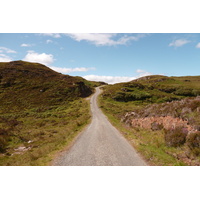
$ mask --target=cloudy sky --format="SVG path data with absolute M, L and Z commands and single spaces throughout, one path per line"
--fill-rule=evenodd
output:
M 171 76 L 200 75 L 200 34 L 166 33 L 126 33 L 67 33 L 0 33 L 0 62 L 7 62 L 15 60 L 21 60 L 41 63 L 58 72 L 75 76 L 81 76 L 89 80 L 102 81 L 109 83 L 126 82 L 142 76 L 157 74 L 161 74 Z

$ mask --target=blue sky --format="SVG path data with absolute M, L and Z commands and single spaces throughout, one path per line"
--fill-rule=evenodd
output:
M 168 33 L 132 33 L 123 34 L 111 33 L 72 33 L 68 34 L 50 33 L 41 34 L 37 33 L 0 33 L 0 62 L 8 62 L 14 60 L 22 60 L 42 63 L 56 71 L 74 76 L 81 76 L 89 80 L 104 81 L 110 83 L 129 81 L 136 78 L 147 75 L 160 74 L 172 76 L 200 75 L 200 34 Z

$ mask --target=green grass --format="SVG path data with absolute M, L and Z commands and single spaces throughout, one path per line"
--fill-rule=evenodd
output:
M 64 147 L 69 145 L 90 120 L 90 107 L 89 102 L 84 98 L 90 96 L 94 91 L 94 87 L 103 84 L 99 82 L 91 82 L 79 77 L 74 77 L 58 73 L 45 66 L 38 63 L 32 63 L 21 61 L 14 61 L 12 62 L 0 63 L 0 143 L 0 165 L 48 165 L 56 152 Z M 25 150 L 20 152 L 20 148 Z
M 0 113 L 11 112 L 16 112 L 33 108 L 42 109 L 48 109 L 49 106 L 53 106 L 66 104 L 71 101 L 78 99 L 80 97 L 87 97 L 93 93 L 93 84 L 80 77 L 74 77 L 58 73 L 43 65 L 36 63 L 31 63 L 20 61 L 16 61 L 8 63 L 0 63 L 0 100 L 1 102 Z
M 9 140 L 7 145 L 6 152 L 0 156 L 0 165 L 10 165 L 14 166 L 21 165 L 48 165 L 52 159 L 55 152 L 63 148 L 71 143 L 77 135 L 90 121 L 90 117 L 89 102 L 83 99 L 83 100 L 72 101 L 68 107 L 64 106 L 59 107 L 50 109 L 43 112 L 39 112 L 31 110 L 29 111 L 18 113 L 17 115 L 11 114 L 5 115 L 1 118 L 8 119 L 17 119 L 20 123 L 13 130 L 9 132 Z M 23 147 L 30 148 L 29 150 L 23 152 L 15 151 L 19 147 Z M 1 127 L 8 128 L 9 124 L 6 127 L 5 123 L 0 123 Z M 18 152 L 20 154 L 15 154 Z
M 157 103 L 168 102 L 182 99 L 186 97 L 192 97 L 200 95 L 200 76 L 192 77 L 176 77 L 156 76 L 147 76 L 130 82 L 124 83 L 120 83 L 113 85 L 107 86 L 104 92 L 104 97 L 113 99 L 113 100 L 121 102 L 128 102 L 132 101 L 143 104 L 144 103 Z
M 149 165 L 164 166 L 187 165 L 187 164 L 183 162 L 176 159 L 173 155 L 173 148 L 167 147 L 165 145 L 163 134 L 162 132 L 158 131 L 153 131 L 141 129 L 134 129 L 121 122 L 119 117 L 121 112 L 120 109 L 124 108 L 124 104 L 121 106 L 112 104 L 112 108 L 110 103 L 105 102 L 105 100 L 100 99 L 99 102 L 100 102 L 100 106 L 105 114 L 106 114 L 111 123 L 123 134 L 125 138 L 127 138 L 130 142 L 140 154 L 147 162 Z M 130 105 L 126 107 L 126 108 L 130 106 Z M 114 114 L 113 110 L 115 110 Z
M 99 104 L 103 111 L 108 117 L 112 124 L 119 129 L 121 133 L 125 136 L 150 165 L 167 166 L 195 165 L 196 163 L 200 163 L 200 157 L 195 157 L 190 155 L 188 147 L 186 144 L 176 148 L 166 146 L 164 138 L 164 130 L 159 130 L 155 131 L 138 128 L 134 128 L 122 122 L 122 119 L 127 112 L 135 112 L 141 114 L 141 118 L 147 115 L 155 113 L 156 116 L 161 114 L 160 105 L 163 109 L 166 105 L 166 114 L 170 114 L 175 117 L 177 114 L 184 117 L 188 117 L 191 123 L 198 125 L 199 123 L 199 113 L 197 113 L 197 108 L 199 104 L 199 100 L 190 101 L 190 98 L 180 105 L 187 107 L 193 111 L 185 114 L 179 111 L 179 105 L 175 100 L 185 99 L 187 97 L 191 97 L 199 95 L 200 81 L 200 77 L 176 77 L 154 76 L 149 77 L 144 77 L 137 80 L 126 83 L 121 83 L 113 85 L 104 86 L 102 95 L 99 98 Z M 151 105 L 156 105 L 146 112 L 146 105 L 150 108 Z M 135 93 L 131 99 L 130 97 L 130 93 Z M 147 93 L 151 96 L 146 95 L 140 96 L 144 94 Z M 141 98 L 135 98 L 138 94 Z M 171 108 L 167 108 L 167 105 L 172 106 Z M 187 93 L 189 88 L 191 92 Z M 166 104 L 160 104 L 166 102 Z M 196 90 L 196 95 L 194 92 Z

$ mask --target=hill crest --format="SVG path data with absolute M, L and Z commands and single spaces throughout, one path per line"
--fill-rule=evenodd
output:
M 80 77 L 73 77 L 68 75 L 64 75 L 54 71 L 44 65 L 37 63 L 33 63 L 21 61 L 14 61 L 6 63 L 0 63 L 0 99 L 4 109 L 12 110 L 13 107 L 21 109 L 25 109 L 30 107 L 46 105 L 50 106 L 68 102 L 76 99 L 82 97 L 86 97 L 92 94 L 93 90 L 92 84 L 84 79 Z M 16 106 L 12 105 L 16 103 Z

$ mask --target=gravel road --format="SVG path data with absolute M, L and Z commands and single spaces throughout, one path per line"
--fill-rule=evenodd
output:
M 139 156 L 134 149 L 129 143 L 119 132 L 116 128 L 111 125 L 107 118 L 98 107 L 97 102 L 97 97 L 101 92 L 99 88 L 97 88 L 95 93 L 90 100 L 92 116 L 92 121 L 90 125 L 80 135 L 77 139 L 72 147 L 68 151 L 62 152 L 60 156 L 53 161 L 53 165 L 58 166 L 142 166 L 147 165 Z

